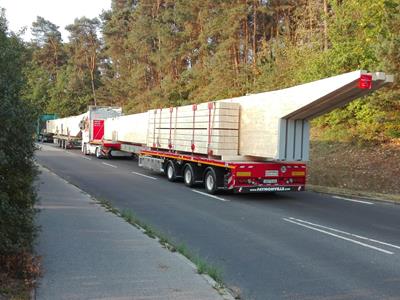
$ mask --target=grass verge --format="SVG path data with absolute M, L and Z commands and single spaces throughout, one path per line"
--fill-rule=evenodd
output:
M 196 266 L 198 274 L 204 274 L 210 276 L 218 285 L 217 289 L 223 287 L 222 280 L 222 272 L 216 267 L 211 265 L 196 254 L 192 253 L 185 244 L 180 244 L 176 245 L 167 237 L 161 233 L 157 231 L 152 227 L 142 221 L 134 215 L 132 211 L 128 210 L 124 210 L 120 211 L 112 206 L 112 205 L 108 200 L 100 198 L 101 199 L 96 199 L 101 205 L 109 211 L 121 217 L 130 224 L 143 231 L 147 235 L 151 238 L 157 239 L 160 244 L 164 247 L 172 252 L 177 252 L 184 256 L 192 262 Z
M 348 189 L 323 186 L 308 184 L 306 189 L 309 190 L 320 193 L 336 195 L 352 197 L 358 197 L 377 201 L 381 201 L 392 202 L 400 204 L 400 195 L 390 194 L 375 193 L 373 192 L 359 191 Z

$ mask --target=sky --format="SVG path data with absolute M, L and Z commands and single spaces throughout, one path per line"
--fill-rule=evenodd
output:
M 53 23 L 58 26 L 64 41 L 67 41 L 68 33 L 65 29 L 65 26 L 73 23 L 75 18 L 79 18 L 84 16 L 90 18 L 98 17 L 102 11 L 110 9 L 111 5 L 111 0 L 24 0 L 0 0 L 0 7 L 5 8 L 6 10 L 6 17 L 8 21 L 8 26 L 11 31 L 17 32 L 26 25 L 28 29 L 25 35 L 23 35 L 24 40 L 28 41 L 32 38 L 30 27 L 35 20 L 38 15 Z

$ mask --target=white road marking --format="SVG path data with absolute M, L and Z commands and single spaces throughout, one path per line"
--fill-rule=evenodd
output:
M 132 172 L 132 174 L 134 174 L 147 178 L 155 180 L 157 180 L 157 178 L 155 177 L 150 176 L 140 173 L 136 172 Z
M 332 196 L 332 198 L 344 200 L 354 202 L 365 204 L 371 205 L 375 204 L 373 202 L 358 200 L 353 199 L 349 198 L 347 198 L 339 196 Z
M 298 219 L 291 217 L 289 219 L 304 223 L 318 227 L 326 229 L 343 234 L 358 238 L 359 239 L 365 240 L 383 245 L 391 247 L 398 249 L 400 249 L 400 246 L 399 246 L 385 242 L 369 238 L 355 234 L 354 234 L 344 231 L 336 229 L 330 227 L 317 224 L 299 219 Z
M 284 220 L 291 223 L 296 224 L 300 226 L 305 227 L 309 229 L 323 233 L 334 237 L 348 241 L 377 251 L 387 254 L 394 254 L 393 252 L 367 244 L 348 238 L 317 228 L 289 219 L 285 218 L 282 219 Z
M 82 156 L 82 158 L 88 160 L 93 160 L 91 158 L 84 156 Z
M 117 168 L 117 166 L 103 162 L 102 163 L 102 164 L 115 168 Z
M 213 195 L 207 193 L 192 189 L 193 192 L 209 197 L 225 202 L 229 202 L 231 200 L 226 199 Z

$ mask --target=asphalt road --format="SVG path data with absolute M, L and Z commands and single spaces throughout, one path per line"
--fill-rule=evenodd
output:
M 94 157 L 85 157 L 75 150 L 66 151 L 47 145 L 36 153 L 37 161 L 41 164 L 93 196 L 107 200 L 120 210 L 130 210 L 143 221 L 151 225 L 177 243 L 183 244 L 222 271 L 224 281 L 228 287 L 238 290 L 243 299 L 400 299 L 400 205 L 360 199 L 341 199 L 326 195 L 308 192 L 293 193 L 236 195 L 224 194 L 213 197 L 201 193 L 201 188 L 193 190 L 180 183 L 170 183 L 164 177 L 142 169 L 132 160 L 99 160 Z

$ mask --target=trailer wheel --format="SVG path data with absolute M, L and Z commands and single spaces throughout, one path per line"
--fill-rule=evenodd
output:
M 184 184 L 189 187 L 193 187 L 195 183 L 195 174 L 193 168 L 191 164 L 186 164 L 186 165 L 183 172 Z
M 169 161 L 167 165 L 166 172 L 166 173 L 168 180 L 172 182 L 176 181 L 176 168 L 173 162 L 171 161 Z
M 95 154 L 96 158 L 100 159 L 104 157 L 102 156 L 100 147 L 96 147 L 95 152 Z
M 89 154 L 87 150 L 87 145 L 86 142 L 83 146 L 83 151 L 82 151 L 84 155 L 88 155 Z
M 204 179 L 206 192 L 210 194 L 215 194 L 217 190 L 217 179 L 215 171 L 213 168 L 209 168 L 209 169 L 206 173 Z

